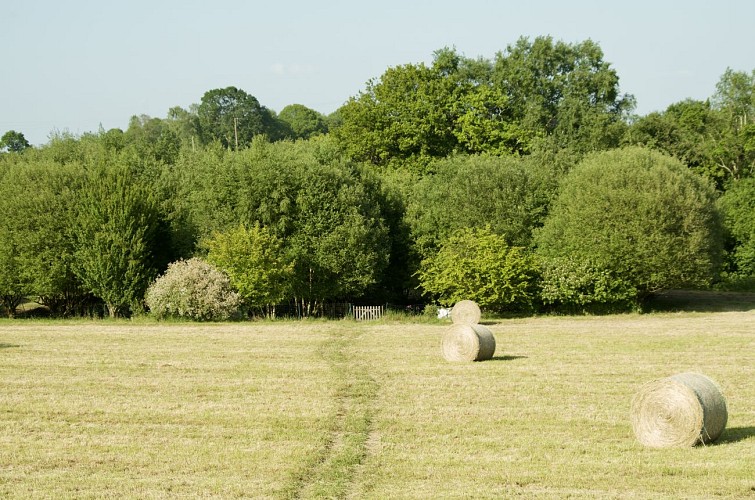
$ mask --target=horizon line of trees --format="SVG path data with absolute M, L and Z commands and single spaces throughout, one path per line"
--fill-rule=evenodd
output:
M 643 117 L 633 116 L 634 98 L 619 91 L 619 78 L 594 41 L 568 44 L 542 37 L 522 38 L 491 58 L 466 58 L 449 47 L 436 51 L 432 64 L 407 64 L 389 69 L 329 117 L 295 103 L 276 114 L 236 87 L 210 90 L 190 109 L 171 108 L 165 119 L 134 115 L 126 131 L 114 129 L 76 136 L 58 134 L 42 147 L 30 147 L 20 132 L 8 131 L 0 143 L 0 211 L 0 299 L 10 315 L 24 297 L 32 297 L 59 315 L 83 314 L 101 306 L 113 317 L 142 312 L 147 289 L 173 262 L 199 256 L 225 271 L 251 311 L 270 311 L 275 302 L 290 300 L 312 315 L 328 300 L 449 303 L 472 296 L 490 310 L 533 310 L 547 308 L 636 307 L 650 294 L 666 287 L 751 286 L 755 279 L 755 74 L 726 70 L 708 101 L 685 100 Z

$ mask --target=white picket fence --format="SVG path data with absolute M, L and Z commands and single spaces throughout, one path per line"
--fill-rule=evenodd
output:
M 384 311 L 384 306 L 354 306 L 353 311 L 354 319 L 357 321 L 374 320 L 382 318 Z

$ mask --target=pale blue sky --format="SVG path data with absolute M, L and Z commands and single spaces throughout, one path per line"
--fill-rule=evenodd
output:
M 287 104 L 301 103 L 328 115 L 391 66 L 431 61 L 433 51 L 449 45 L 469 57 L 491 58 L 521 36 L 549 35 L 571 43 L 591 38 L 603 48 L 604 57 L 619 73 L 622 91 L 636 95 L 639 114 L 646 114 L 687 98 L 704 99 L 713 95 L 716 83 L 727 67 L 749 72 L 755 68 L 755 3 L 751 0 L 670 0 L 613 2 L 606 0 L 557 1 L 429 0 L 335 1 L 137 0 L 114 2 L 107 0 L 0 0 L 0 134 L 12 129 L 22 132 L 33 145 L 45 143 L 53 129 L 77 134 L 116 127 L 126 129 L 130 116 L 140 113 L 163 118 L 170 107 L 199 103 L 205 91 L 232 85 L 241 88 L 278 113 Z

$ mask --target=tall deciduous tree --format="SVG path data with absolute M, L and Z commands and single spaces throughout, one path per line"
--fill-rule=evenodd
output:
M 19 261 L 19 233 L 14 226 L 11 216 L 15 213 L 16 208 L 13 203 L 13 196 L 16 191 L 13 182 L 16 172 L 14 171 L 15 165 L 0 163 L 0 211 L 3 215 L 0 219 L 0 303 L 9 317 L 15 317 L 17 307 L 22 301 L 26 294 L 30 292 L 30 286 L 22 272 L 22 267 Z
M 170 108 L 165 120 L 167 124 L 180 139 L 183 145 L 196 149 L 200 144 L 200 128 L 198 114 L 198 104 L 193 104 L 187 109 L 177 106 Z
M 15 317 L 17 307 L 31 290 L 31 285 L 24 273 L 20 258 L 19 245 L 19 234 L 14 229 L 7 218 L 3 217 L 0 221 L 0 303 L 3 307 L 8 317 Z M 9 205 L 6 198 L 0 197 L 0 208 L 5 212 Z M 6 180 L 0 177 L 0 182 Z
M 689 99 L 670 105 L 664 112 L 654 112 L 640 118 L 632 124 L 624 140 L 628 144 L 645 146 L 679 158 L 690 168 L 697 173 L 710 178 L 721 186 L 725 179 L 725 171 L 719 167 L 712 154 L 718 140 L 727 126 L 720 113 L 713 109 L 708 101 L 698 101 Z
M 301 104 L 292 104 L 283 108 L 278 115 L 279 120 L 289 127 L 291 136 L 295 139 L 308 139 L 317 135 L 328 133 L 327 118 L 320 113 Z
M 145 115 L 131 117 L 129 126 L 124 135 L 124 144 L 134 148 L 138 155 L 142 157 L 152 157 L 159 161 L 169 164 L 175 163 L 181 146 L 181 139 L 167 121 Z
M 731 119 L 742 125 L 755 122 L 755 70 L 752 70 L 750 74 L 742 71 L 735 71 L 730 68 L 728 68 L 720 78 L 716 86 L 716 91 L 712 99 L 714 108 L 727 111 Z
M 349 170 L 339 166 L 311 164 L 306 170 L 298 172 L 297 217 L 293 224 L 294 230 L 287 244 L 295 261 L 294 291 L 297 297 L 301 298 L 307 309 L 314 309 L 326 299 L 344 298 L 358 296 L 379 278 L 388 261 L 388 239 L 378 208 L 372 196 Z
M 727 69 L 718 82 L 715 94 L 707 101 L 687 100 L 672 104 L 663 112 L 656 112 L 640 118 L 631 126 L 624 140 L 628 144 L 647 146 L 675 156 L 685 162 L 691 169 L 715 181 L 719 189 L 725 190 L 728 182 L 751 176 L 755 170 L 755 103 L 755 71 L 751 74 Z
M 752 175 L 755 170 L 755 69 L 749 74 L 742 72 L 738 72 L 727 68 L 717 84 L 715 93 L 712 99 L 714 109 L 719 110 L 728 125 L 718 139 L 712 152 L 713 157 L 717 164 L 734 179 L 738 179 Z
M 390 68 L 379 78 L 368 82 L 366 90 L 353 98 L 339 110 L 337 124 L 331 129 L 351 158 L 379 165 L 399 163 L 420 171 L 426 170 L 433 159 L 445 157 L 454 152 L 505 154 L 530 152 L 534 141 L 547 137 L 560 148 L 568 148 L 583 153 L 617 146 L 626 128 L 626 119 L 634 104 L 633 96 L 619 93 L 618 75 L 603 58 L 603 53 L 597 44 L 589 40 L 578 44 L 555 42 L 549 37 L 540 37 L 531 42 L 524 38 L 497 54 L 494 61 L 467 58 L 448 48 L 437 51 L 432 65 L 412 64 Z
M 148 286 L 158 273 L 155 256 L 162 235 L 159 231 L 159 212 L 150 189 L 142 183 L 129 166 L 117 164 L 95 167 L 91 170 L 79 200 L 76 225 L 72 230 L 75 243 L 74 264 L 76 273 L 87 290 L 104 301 L 111 317 L 123 316 L 140 303 Z
M 12 130 L 8 130 L 0 139 L 0 149 L 6 149 L 10 152 L 21 152 L 30 147 L 30 143 L 26 139 L 22 133 Z
M 206 92 L 203 96 L 197 110 L 199 127 L 203 141 L 207 143 L 218 140 L 227 148 L 237 149 L 247 147 L 254 136 L 264 134 L 277 135 L 275 118 L 267 108 L 263 107 L 255 97 L 238 88 L 232 86 L 222 89 L 214 89 Z
M 3 227 L 13 229 L 18 269 L 28 287 L 27 294 L 32 298 L 47 306 L 54 315 L 69 315 L 80 311 L 86 296 L 73 272 L 73 246 L 70 229 L 73 223 L 73 216 L 79 196 L 83 170 L 79 164 L 60 165 L 47 161 L 32 161 L 27 164 L 19 165 L 12 171 L 12 182 L 0 182 L 0 204 L 5 215 L 2 219 Z
M 379 80 L 368 81 L 366 90 L 351 100 L 339 110 L 340 125 L 332 131 L 343 145 L 348 155 L 359 161 L 368 161 L 378 166 L 398 162 L 408 162 L 421 171 L 433 158 L 446 156 L 454 150 L 457 141 L 454 132 L 452 109 L 456 96 L 454 82 L 435 69 L 422 64 L 410 64 L 388 69 Z
M 630 95 L 620 93 L 618 73 L 603 58 L 603 53 L 598 44 L 590 40 L 572 44 L 554 40 L 549 36 L 534 39 L 522 38 L 496 55 L 492 77 L 495 85 L 507 95 L 519 126 L 535 135 L 545 134 L 554 138 L 562 147 L 571 146 L 583 151 L 592 151 L 617 146 L 624 129 L 624 116 L 634 108 L 634 98 Z

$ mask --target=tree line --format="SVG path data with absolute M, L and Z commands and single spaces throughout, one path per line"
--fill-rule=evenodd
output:
M 170 108 L 165 118 L 133 116 L 126 130 L 114 129 L 74 136 L 57 133 L 42 147 L 30 147 L 20 132 L 8 131 L 0 143 L 0 250 L 0 298 L 9 315 L 28 297 L 62 316 L 105 312 L 116 317 L 145 311 L 147 290 L 173 263 L 199 257 L 226 273 L 249 311 L 269 313 L 276 304 L 290 302 L 311 315 L 329 301 L 449 304 L 470 297 L 492 311 L 638 307 L 652 292 L 673 287 L 752 287 L 755 275 L 755 122 L 755 72 L 725 71 L 708 101 L 685 100 L 645 116 L 633 115 L 634 97 L 620 92 L 618 76 L 592 40 L 571 44 L 540 37 L 519 40 L 491 58 L 468 58 L 447 47 L 435 52 L 432 64 L 408 64 L 388 69 L 328 117 L 297 103 L 274 113 L 245 91 L 234 87 L 207 91 L 197 105 Z

